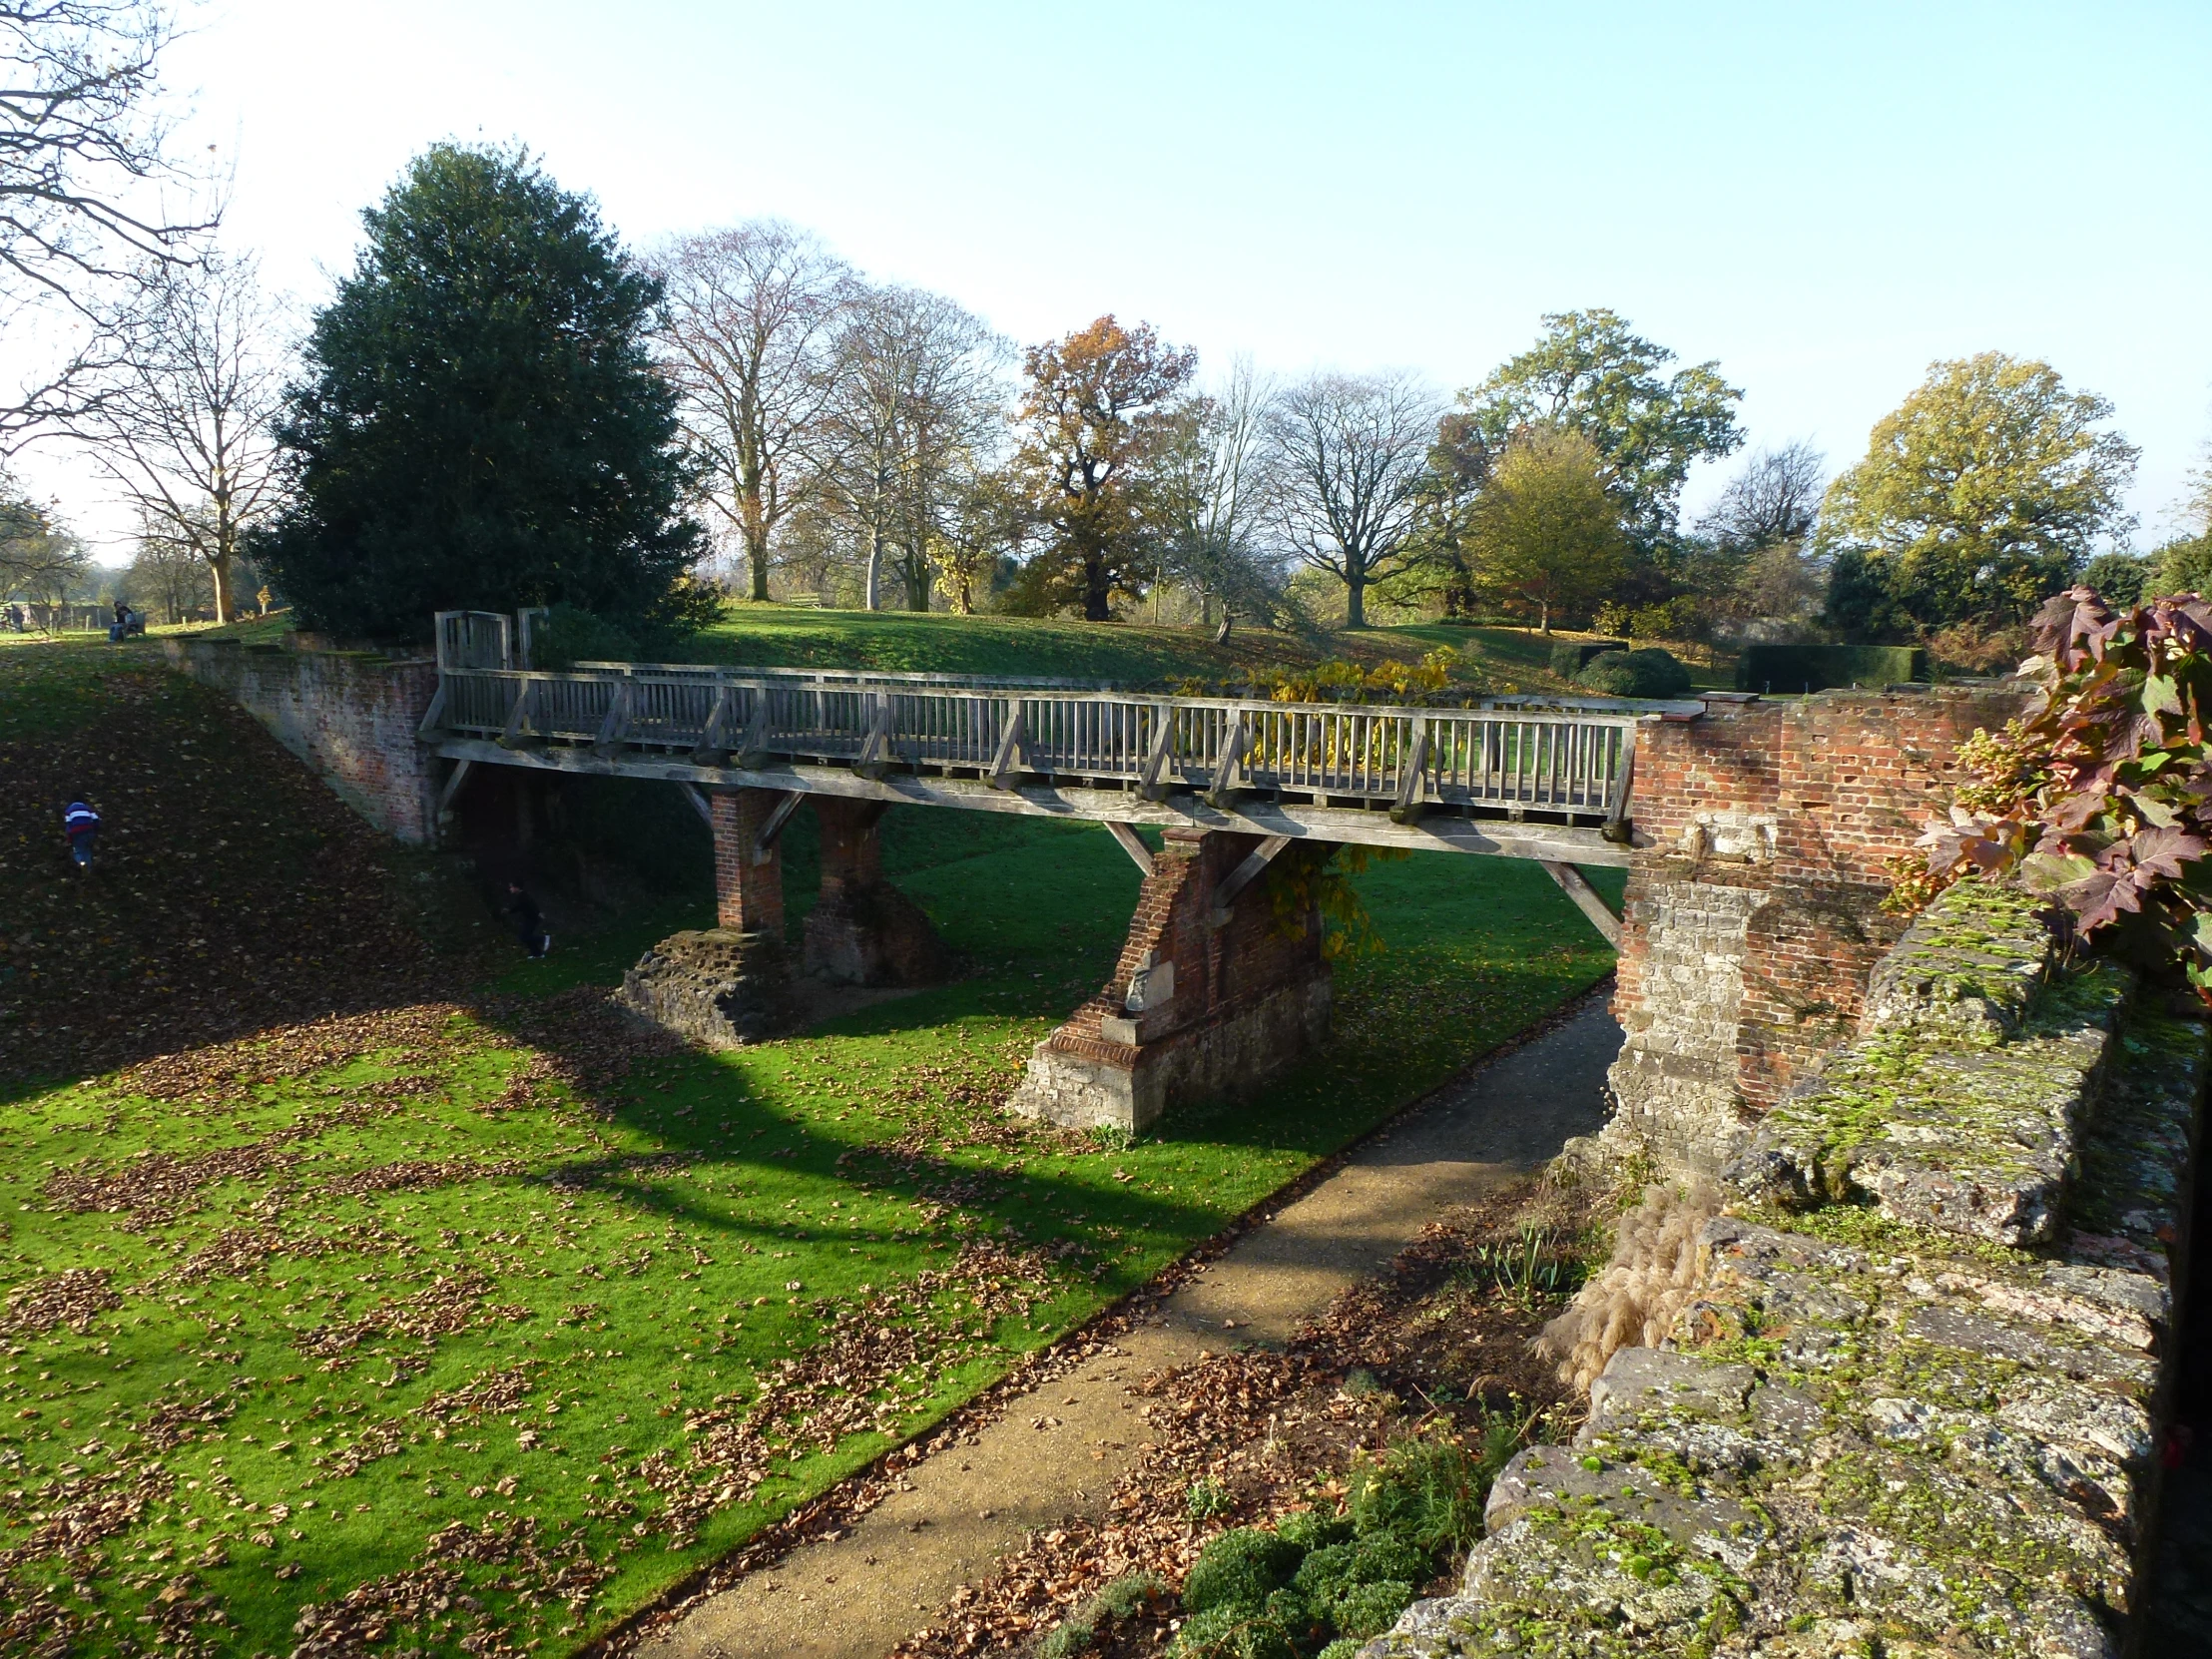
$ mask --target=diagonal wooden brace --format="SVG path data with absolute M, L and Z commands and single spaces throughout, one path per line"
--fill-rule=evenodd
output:
M 1411 737 L 1401 770 L 1397 794 L 1388 814 L 1392 822 L 1401 825 L 1416 822 L 1425 809 L 1426 775 L 1429 746 L 1429 731 L 1426 717 L 1414 717 Z
M 1152 875 L 1155 867 L 1153 855 L 1142 839 L 1130 826 L 1118 821 L 1109 821 L 1105 827 L 1146 877 Z
M 1026 769 L 1024 711 L 1021 701 L 1017 698 L 1012 703 L 1008 719 L 1000 735 L 987 781 L 993 789 L 1013 790 L 1021 773 Z
M 788 791 L 783 793 L 757 833 L 752 852 L 752 860 L 755 865 L 766 864 L 773 854 L 777 839 L 797 810 L 807 798 L 804 791 Z
M 729 760 L 729 727 L 733 714 L 735 693 L 731 687 L 724 685 L 718 687 L 699 743 L 691 754 L 694 765 L 721 767 Z
M 1243 757 L 1250 740 L 1250 734 L 1246 713 L 1240 709 L 1236 713 L 1205 796 L 1208 806 L 1223 810 L 1232 804 L 1244 774 Z
M 679 788 L 688 803 L 712 831 L 714 828 L 714 818 L 712 808 L 705 796 L 696 786 L 688 782 L 679 782 Z
M 1136 788 L 1137 795 L 1144 800 L 1156 803 L 1164 801 L 1169 792 L 1167 770 L 1173 747 L 1175 712 L 1172 705 L 1160 704 L 1154 710 L 1154 728 Z
M 1618 950 L 1621 940 L 1621 921 L 1577 868 L 1573 864 L 1540 859 L 1546 871 L 1585 915 L 1610 945 Z
M 1277 856 L 1291 844 L 1293 836 L 1268 836 L 1217 885 L 1213 898 L 1212 925 L 1217 928 L 1228 922 L 1233 904 L 1242 891 L 1261 875 Z
M 516 750 L 532 746 L 538 741 L 531 727 L 531 714 L 537 688 L 537 681 L 525 679 L 519 683 L 516 696 L 508 722 L 498 742 L 503 749 Z
M 614 683 L 608 709 L 592 746 L 593 753 L 601 759 L 611 759 L 623 746 L 631 722 L 635 684 L 626 678 Z
M 887 694 L 869 694 L 870 713 L 869 726 L 853 768 L 856 775 L 878 783 L 890 769 L 893 761 L 891 750 L 892 702 Z

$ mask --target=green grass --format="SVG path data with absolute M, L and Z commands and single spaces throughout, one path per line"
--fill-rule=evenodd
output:
M 106 1273 L 120 1306 L 34 1336 L 18 1316 L 0 1382 L 0 1456 L 11 1488 L 0 1547 L 22 1546 L 78 1481 L 130 1483 L 149 1460 L 163 1470 L 160 1494 L 71 1573 L 35 1558 L 17 1581 L 85 1621 L 84 1645 L 106 1652 L 185 1567 L 233 1623 L 236 1651 L 283 1650 L 302 1604 L 439 1565 L 425 1541 L 443 1525 L 530 1527 L 610 1574 L 586 1607 L 532 1606 L 489 1586 L 513 1561 L 468 1566 L 461 1575 L 499 1618 L 564 1649 L 1002 1374 L 1010 1362 L 1151 1277 L 1199 1239 L 1603 972 L 1609 956 L 1535 867 L 1442 855 L 1378 866 L 1360 884 L 1392 949 L 1344 969 L 1338 1041 L 1257 1103 L 1188 1114 L 1129 1149 L 1002 1123 L 991 1104 L 1030 1044 L 1106 971 L 1136 881 L 1126 858 L 1103 832 L 1016 821 L 992 850 L 950 857 L 935 815 L 915 814 L 889 835 L 890 862 L 954 944 L 984 964 L 977 978 L 865 1010 L 818 1033 L 734 1054 L 659 1058 L 599 1093 L 541 1080 L 515 1105 L 509 1087 L 538 1054 L 482 1014 L 456 1013 L 430 1038 L 298 1076 L 219 1085 L 165 1102 L 108 1077 L 9 1108 L 4 1278 L 20 1288 L 72 1269 Z M 766 1479 L 707 1501 L 696 1526 L 672 1524 L 661 1466 L 698 1470 L 713 1401 L 741 1422 L 781 1364 L 819 1351 L 827 1321 L 870 1297 L 890 1292 L 880 1317 L 912 1337 L 913 1364 L 855 1371 L 883 1415 L 826 1447 L 769 1439 Z M 113 1170 L 134 1153 L 192 1159 L 262 1142 L 296 1162 L 204 1185 L 151 1225 L 67 1208 L 47 1188 L 56 1171 Z M 482 1276 L 433 1338 L 401 1330 L 411 1300 L 465 1275 Z M 431 1403 L 490 1376 L 527 1390 L 486 1416 Z M 207 1417 L 198 1436 L 154 1457 L 146 1436 L 165 1401 Z M 551 990 L 587 961 L 604 974 L 628 948 L 515 973 L 511 988 Z M 363 1318 L 386 1322 L 355 1349 L 333 1351 L 327 1335 Z M 315 1461 L 360 1447 L 389 1450 L 355 1468 Z M 456 1626 L 408 1637 L 442 1650 Z M 358 1100 L 357 1122 L 315 1115 Z M 962 1309 L 980 1291 L 999 1311 Z

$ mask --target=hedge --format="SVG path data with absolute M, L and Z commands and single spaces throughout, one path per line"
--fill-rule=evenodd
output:
M 1549 662 L 1551 672 L 1564 678 L 1573 679 L 1596 657 L 1602 654 L 1629 650 L 1629 641 L 1615 639 L 1592 639 L 1588 640 L 1556 642 L 1552 647 Z
M 1575 686 L 1601 696 L 1651 699 L 1678 698 L 1688 693 L 1692 685 L 1688 670 L 1671 653 L 1656 647 L 1605 653 L 1594 658 L 1575 679 Z
M 1752 645 L 1743 652 L 1738 671 L 1738 689 L 1754 692 L 1788 694 L 1856 686 L 1881 688 L 1891 684 L 1928 681 L 1930 677 L 1929 654 L 1922 648 L 1897 646 L 1803 645 Z

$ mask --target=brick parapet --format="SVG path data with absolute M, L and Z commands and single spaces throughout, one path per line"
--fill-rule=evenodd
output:
M 436 760 L 417 740 L 417 731 L 436 691 L 436 669 L 431 660 L 394 660 L 369 654 L 253 649 L 234 642 L 170 638 L 161 642 L 170 665 L 192 678 L 229 694 L 374 828 L 402 841 L 421 844 L 436 840 Z
M 1622 1109 L 1663 1163 L 1708 1164 L 1727 1153 L 1727 1143 L 1858 1027 L 1869 972 L 1903 929 L 1880 905 L 1893 883 L 1888 861 L 1913 848 L 1928 822 L 1946 811 L 1960 778 L 1957 749 L 1975 729 L 2000 727 L 2024 702 L 2010 692 L 1937 689 L 1919 693 L 1829 693 L 1802 700 L 1713 705 L 1703 718 L 1687 722 L 1648 721 L 1639 729 L 1632 807 L 1638 846 L 1628 884 L 1614 1007 L 1628 1038 L 1613 1084 Z

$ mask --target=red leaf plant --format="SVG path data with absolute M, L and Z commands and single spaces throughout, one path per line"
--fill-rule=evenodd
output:
M 1948 823 L 1933 823 L 1919 844 L 1926 849 L 1926 873 L 1907 873 L 1898 886 L 1902 907 L 1916 908 L 1957 878 L 2011 881 L 2059 900 L 2082 938 L 2132 918 L 2184 964 L 2199 995 L 2212 1002 L 2212 765 L 2205 734 L 2212 717 L 2212 604 L 2195 594 L 2158 599 L 2118 613 L 2083 586 L 2047 600 L 2031 623 L 2036 652 L 2018 671 L 2039 683 L 2039 696 L 1999 734 L 1976 732 L 1959 753 L 1973 781 L 1960 790 Z

